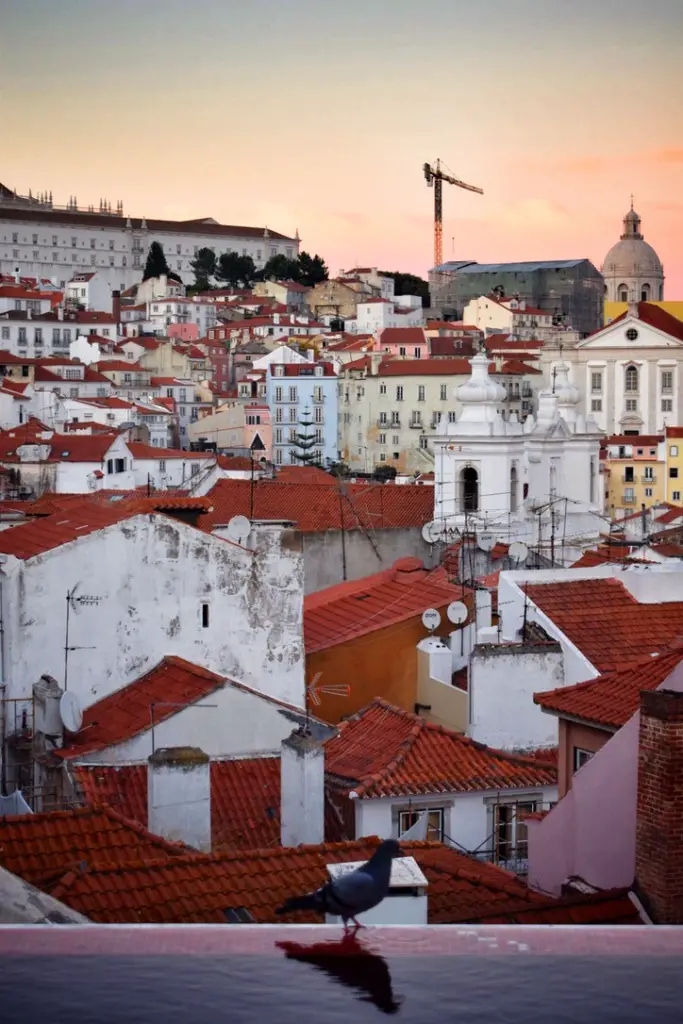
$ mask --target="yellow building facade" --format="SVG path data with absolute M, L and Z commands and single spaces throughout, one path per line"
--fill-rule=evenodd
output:
M 666 474 L 666 485 L 664 500 L 675 505 L 683 505 L 683 427 L 666 427 L 665 446 Z
M 628 310 L 628 302 L 608 301 L 606 300 L 604 304 L 604 324 L 608 325 Z M 650 305 L 657 306 L 683 322 L 683 300 L 679 301 L 670 301 L 664 300 L 649 303 Z
M 605 439 L 601 456 L 605 486 L 605 511 L 613 518 L 620 518 L 640 509 L 643 504 L 649 507 L 665 499 L 667 476 L 664 437 L 655 435 L 616 435 Z

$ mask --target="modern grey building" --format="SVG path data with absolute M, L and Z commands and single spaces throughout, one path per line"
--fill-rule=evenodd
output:
M 585 336 L 603 326 L 604 280 L 597 268 L 587 259 L 558 261 L 539 261 L 491 264 L 459 261 L 448 262 L 432 269 L 429 274 L 431 305 L 445 318 L 461 319 L 464 307 L 471 299 L 490 294 L 498 289 L 500 294 L 510 297 L 517 296 L 536 307 L 553 314 L 561 324 Z

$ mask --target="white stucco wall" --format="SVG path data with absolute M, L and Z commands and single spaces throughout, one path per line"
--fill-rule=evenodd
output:
M 183 746 L 200 747 L 210 758 L 233 756 L 258 756 L 262 754 L 279 754 L 282 740 L 291 734 L 294 724 L 291 715 L 258 692 L 247 692 L 229 683 L 190 707 L 181 710 L 154 726 L 154 748 L 152 742 L 151 728 L 128 741 L 87 755 L 80 759 L 81 763 L 113 765 L 145 762 L 155 749 Z
M 148 831 L 174 842 L 182 842 L 196 849 L 207 852 L 211 850 L 211 796 L 210 763 L 204 752 L 194 751 L 195 759 L 190 763 L 183 761 L 176 763 L 173 759 L 174 751 L 158 750 L 150 762 L 148 772 Z
M 563 651 L 540 648 L 524 649 L 520 646 L 504 646 L 486 644 L 477 646 L 470 663 L 469 680 L 470 712 L 469 737 L 499 749 L 518 750 L 557 746 L 557 720 L 542 711 L 533 701 L 533 693 L 564 686 Z
M 139 515 L 25 561 L 8 556 L 1 581 L 5 639 L 5 671 L 9 698 L 30 695 L 32 684 L 46 672 L 63 684 L 66 592 L 80 581 L 83 592 L 101 598 L 98 605 L 86 607 L 71 619 L 70 645 L 83 648 L 70 652 L 68 685 L 86 706 L 128 683 L 158 663 L 165 654 L 175 654 L 297 706 L 304 704 L 304 656 L 302 635 L 303 561 L 294 535 L 276 529 L 251 532 L 254 554 L 163 515 Z M 209 604 L 209 627 L 202 628 L 202 603 Z

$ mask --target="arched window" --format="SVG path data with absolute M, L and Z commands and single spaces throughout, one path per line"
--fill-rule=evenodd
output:
M 663 301 L 663 286 L 664 285 L 660 284 L 659 289 L 659 301 Z
M 474 512 L 478 510 L 479 504 L 479 484 L 477 471 L 472 467 L 466 467 L 462 470 L 461 477 L 461 487 L 462 507 L 465 512 Z
M 641 291 L 641 301 L 650 301 L 650 284 L 643 284 Z
M 510 470 L 510 512 L 514 514 L 517 510 L 517 502 L 518 484 L 516 467 L 513 465 Z
M 628 302 L 628 289 L 626 285 L 623 284 L 618 287 L 618 301 L 624 302 Z
M 637 393 L 639 386 L 639 377 L 638 370 L 633 364 L 626 367 L 625 376 L 625 391 L 628 393 Z

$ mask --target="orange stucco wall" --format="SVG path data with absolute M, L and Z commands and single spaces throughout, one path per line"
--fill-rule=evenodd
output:
M 574 754 L 574 748 L 579 748 L 597 753 L 614 734 L 597 728 L 560 718 L 558 736 L 559 741 L 558 764 L 558 789 L 560 799 L 571 787 L 573 774 Z
M 309 707 L 312 713 L 328 722 L 336 723 L 379 697 L 412 713 L 417 697 L 417 643 L 428 634 L 421 622 L 421 614 L 412 618 L 366 634 L 350 641 L 307 655 L 306 670 L 308 685 L 319 672 L 318 685 L 342 684 L 351 687 L 348 697 L 325 694 L 319 694 L 319 705 L 309 699 Z M 442 608 L 442 627 L 434 633 L 448 638 L 450 631 Z

